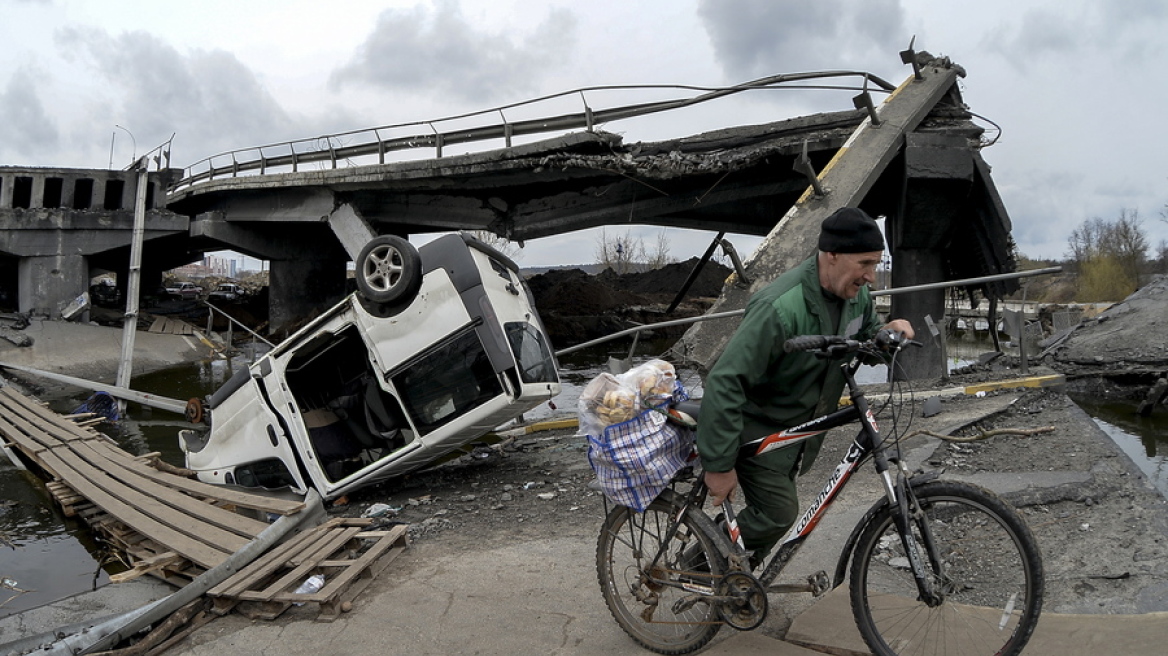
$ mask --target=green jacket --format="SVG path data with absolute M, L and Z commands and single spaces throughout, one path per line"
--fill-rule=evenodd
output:
M 742 322 L 704 382 L 701 417 L 697 434 L 698 448 L 705 470 L 719 472 L 733 469 L 740 444 L 795 425 L 836 408 L 845 384 L 838 360 L 819 359 L 809 353 L 785 353 L 782 346 L 787 339 L 800 335 L 835 334 L 819 281 L 817 258 L 812 257 L 784 274 L 750 299 Z M 857 339 L 871 338 L 880 327 L 866 286 L 854 299 L 844 301 L 838 334 Z M 801 468 L 806 473 L 821 447 L 823 435 L 806 441 Z

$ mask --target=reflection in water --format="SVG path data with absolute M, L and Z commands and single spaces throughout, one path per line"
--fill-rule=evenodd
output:
M 1075 402 L 1094 418 L 1097 423 L 1143 471 L 1162 494 L 1168 497 L 1168 408 L 1162 405 L 1156 406 L 1148 417 L 1137 415 L 1135 403 L 1102 403 L 1091 397 L 1074 397 Z

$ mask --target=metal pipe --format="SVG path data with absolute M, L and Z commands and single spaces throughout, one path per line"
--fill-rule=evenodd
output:
M 108 385 L 63 374 L 45 371 L 26 366 L 0 362 L 0 368 L 13 369 L 71 385 L 96 391 L 102 391 L 118 398 L 136 402 L 148 406 L 177 413 L 181 415 L 185 413 L 186 402 L 130 389 L 122 386 Z
M 744 310 L 731 311 L 673 320 L 638 326 L 566 348 L 554 353 L 558 357 L 624 336 L 645 330 L 668 327 L 709 320 L 727 318 L 743 314 Z
M 717 313 L 642 325 L 627 329 L 602 337 L 569 347 L 555 352 L 556 358 L 567 354 L 638 332 L 710 320 L 734 317 L 744 315 L 745 309 Z M 890 295 L 948 287 L 964 286 L 986 282 L 1029 277 L 1061 272 L 1061 266 L 1048 268 L 950 281 L 945 281 L 871 292 L 872 296 Z
M 131 379 L 133 354 L 138 319 L 140 288 L 141 266 L 143 251 L 147 191 L 149 183 L 148 163 L 145 156 L 138 163 L 137 185 L 128 274 L 125 315 L 123 321 L 123 337 L 116 383 L 118 388 L 128 388 Z M 125 412 L 125 402 L 119 400 L 119 412 Z
M 871 296 L 884 296 L 943 288 L 965 286 L 998 281 L 1058 273 L 1062 271 L 1062 267 L 1056 267 L 1047 268 L 972 278 L 924 284 L 885 290 L 872 291 Z

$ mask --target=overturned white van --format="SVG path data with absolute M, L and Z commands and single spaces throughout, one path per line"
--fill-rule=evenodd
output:
M 441 456 L 480 437 L 559 393 L 558 367 L 529 292 L 513 261 L 468 234 L 451 234 L 416 249 L 404 239 L 388 236 L 375 237 L 362 251 L 355 270 L 359 289 L 232 378 L 203 404 L 188 405 L 188 418 L 209 424 L 209 430 L 185 430 L 179 434 L 187 465 L 203 481 L 254 488 L 315 488 L 328 500 L 351 490 L 425 466 Z

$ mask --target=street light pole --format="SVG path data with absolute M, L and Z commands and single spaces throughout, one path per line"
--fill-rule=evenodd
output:
M 133 148 L 132 163 L 137 162 L 136 151 L 136 140 L 131 131 L 122 126 L 115 124 L 114 127 L 124 131 L 131 137 Z M 113 139 L 111 139 L 111 144 L 110 167 L 112 170 L 113 143 Z

